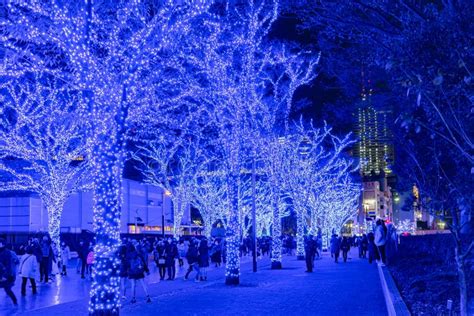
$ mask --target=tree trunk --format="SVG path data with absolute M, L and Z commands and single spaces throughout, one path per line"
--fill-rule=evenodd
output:
M 112 136 L 110 131 L 101 135 L 101 139 L 95 151 L 95 162 L 96 168 L 94 196 L 94 224 L 95 238 L 94 255 L 95 259 L 93 275 L 93 281 L 91 286 L 89 308 L 90 315 L 118 315 L 120 307 L 120 280 L 119 271 L 120 261 L 116 255 L 121 242 L 120 238 L 122 191 L 122 180 L 124 148 L 124 138 L 126 130 L 125 120 L 128 108 L 123 101 L 120 108 L 113 121 L 108 123 L 112 124 Z
M 173 227 L 173 237 L 177 239 L 179 238 L 181 226 L 181 223 L 184 212 L 183 213 L 183 208 L 184 202 L 180 199 L 176 199 L 176 203 L 173 203 L 173 210 L 174 214 L 173 219 L 174 220 Z
M 297 248 L 296 253 L 298 261 L 299 260 L 304 260 L 305 255 L 304 244 L 304 223 L 303 210 L 302 208 L 297 206 L 296 208 L 297 218 Z
M 465 261 L 462 252 L 462 241 L 455 235 L 456 244 L 455 249 L 455 256 L 456 264 L 458 275 L 458 279 L 460 295 L 460 316 L 467 316 L 468 310 L 468 295 L 466 275 L 465 266 Z
M 271 269 L 282 269 L 282 249 L 281 228 L 281 223 L 280 212 L 278 202 L 278 197 L 275 193 L 272 199 L 273 199 L 272 230 L 272 238 L 271 261 Z
M 61 255 L 60 246 L 60 225 L 61 219 L 64 203 L 63 201 L 54 201 L 45 203 L 45 206 L 48 212 L 48 232 L 50 236 L 52 241 L 52 245 L 53 249 L 57 255 L 57 259 L 55 260 L 60 260 Z
M 230 174 L 227 180 L 227 183 L 229 195 L 229 199 L 230 213 L 226 230 L 226 245 L 227 249 L 226 268 L 226 279 L 225 283 L 228 285 L 238 285 L 240 282 L 240 257 L 239 253 L 240 241 L 240 230 L 238 202 L 239 198 L 238 193 L 238 174 Z

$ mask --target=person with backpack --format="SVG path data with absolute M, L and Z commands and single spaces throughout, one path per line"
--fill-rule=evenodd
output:
M 37 295 L 37 290 L 35 278 L 37 277 L 39 268 L 36 258 L 33 254 L 33 248 L 29 246 L 26 249 L 26 253 L 22 257 L 20 261 L 19 272 L 22 278 L 21 289 L 21 295 L 24 296 L 26 295 L 26 285 L 29 278 L 32 288 L 32 293 Z
M 131 303 L 136 303 L 136 284 L 137 282 L 141 284 L 144 290 L 147 299 L 146 302 L 149 303 L 152 301 L 148 293 L 147 287 L 144 281 L 145 276 L 145 272 L 149 274 L 148 266 L 147 265 L 145 259 L 140 256 L 136 249 L 134 245 L 130 245 L 130 252 L 128 255 L 128 276 L 131 281 L 132 289 L 132 299 Z
M 0 288 L 4 289 L 6 294 L 10 297 L 14 305 L 16 306 L 18 305 L 16 297 L 12 290 L 16 277 L 16 266 L 18 259 L 14 253 L 6 248 L 6 242 L 4 239 L 0 239 Z

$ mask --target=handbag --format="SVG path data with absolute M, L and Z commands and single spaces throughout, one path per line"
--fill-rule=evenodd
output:
M 163 258 L 159 258 L 158 260 L 158 264 L 165 264 L 165 259 Z

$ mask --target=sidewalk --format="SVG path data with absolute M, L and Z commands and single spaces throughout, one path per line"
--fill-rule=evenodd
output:
M 296 261 L 294 257 L 284 257 L 283 270 L 271 270 L 268 258 L 259 261 L 259 271 L 255 273 L 251 272 L 251 261 L 245 257 L 242 266 L 241 286 L 229 287 L 224 285 L 224 268 L 214 269 L 209 273 L 209 281 L 197 283 L 180 278 L 174 281 L 166 281 L 149 285 L 152 303 L 147 304 L 140 288 L 137 294 L 137 304 L 131 304 L 129 299 L 124 302 L 120 315 L 154 315 L 158 313 L 162 315 L 326 315 L 387 315 L 385 303 L 376 266 L 356 257 L 354 252 L 351 260 L 346 263 L 335 264 L 328 255 L 316 262 L 315 272 L 306 274 L 304 261 Z M 80 300 L 28 312 L 28 315 L 87 315 L 87 297 Z

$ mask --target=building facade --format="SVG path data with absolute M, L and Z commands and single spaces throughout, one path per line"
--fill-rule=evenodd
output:
M 173 220 L 172 201 L 166 192 L 160 188 L 130 180 L 124 179 L 122 186 L 122 193 L 123 197 L 120 233 L 162 233 L 163 221 L 165 234 L 172 234 Z M 33 195 L 22 197 L 0 197 L 0 232 L 13 233 L 27 233 L 48 232 L 48 218 L 47 211 L 38 197 Z M 93 192 L 81 192 L 71 196 L 65 204 L 61 220 L 61 233 L 80 233 L 84 230 L 93 232 Z M 190 227 L 191 223 L 190 208 L 188 207 L 181 222 L 185 226 Z

